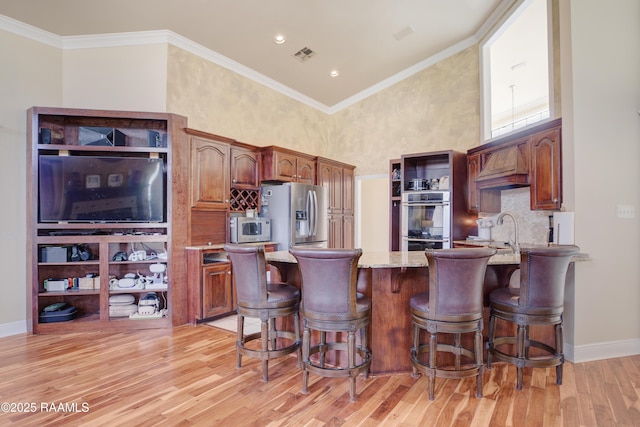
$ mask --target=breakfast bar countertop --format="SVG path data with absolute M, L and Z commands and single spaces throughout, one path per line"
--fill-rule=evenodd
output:
M 361 268 L 400 268 L 423 267 L 428 267 L 427 259 L 423 251 L 412 251 L 374 252 L 364 251 L 357 265 Z M 520 263 L 520 255 L 501 251 L 490 258 L 489 265 L 511 265 Z M 278 251 L 266 253 L 266 257 L 267 261 L 275 262 L 296 263 L 295 258 L 287 251 Z M 584 261 L 589 259 L 588 255 L 580 253 L 572 261 Z

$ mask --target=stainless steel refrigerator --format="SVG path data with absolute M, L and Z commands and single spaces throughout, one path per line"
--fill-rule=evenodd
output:
M 290 245 L 299 246 L 327 247 L 328 233 L 328 193 L 324 187 L 297 183 L 286 183 L 278 185 L 266 185 L 262 186 L 261 216 L 271 218 L 271 240 L 278 243 L 277 250 L 288 250 Z

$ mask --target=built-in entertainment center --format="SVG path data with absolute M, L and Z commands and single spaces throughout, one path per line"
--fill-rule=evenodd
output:
M 130 329 L 169 327 L 186 322 L 186 258 L 184 252 L 187 236 L 187 217 L 175 203 L 188 191 L 188 176 L 177 168 L 184 151 L 171 149 L 186 145 L 187 118 L 171 114 L 32 107 L 28 112 L 28 150 L 27 187 L 32 190 L 28 196 L 28 289 L 29 331 L 35 333 Z

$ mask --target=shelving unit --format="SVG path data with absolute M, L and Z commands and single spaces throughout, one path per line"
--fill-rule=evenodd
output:
M 400 251 L 400 235 L 401 223 L 400 225 L 401 199 L 402 188 L 401 159 L 394 159 L 390 161 L 389 173 L 390 175 L 390 195 L 389 216 L 390 220 L 389 239 L 389 251 Z
M 467 167 L 465 154 L 450 150 L 402 155 L 400 159 L 390 160 L 389 176 L 390 194 L 390 251 L 402 250 L 402 238 L 401 234 L 403 215 L 401 198 L 403 192 L 423 191 L 431 191 L 427 188 L 414 188 L 414 180 L 428 182 L 434 179 L 439 180 L 446 175 L 449 181 L 447 189 L 438 189 L 449 193 L 450 214 L 449 222 L 451 227 L 450 236 L 452 240 L 461 240 L 466 238 L 474 227 L 477 216 L 467 210 L 466 204 L 467 182 Z
M 104 111 L 34 107 L 28 111 L 28 159 L 27 187 L 35 189 L 28 198 L 28 224 L 27 237 L 28 259 L 33 260 L 27 270 L 29 331 L 35 333 L 79 332 L 100 330 L 161 328 L 183 323 L 186 315 L 180 307 L 180 301 L 186 300 L 186 290 L 175 284 L 186 280 L 184 248 L 185 242 L 178 232 L 186 227 L 186 221 L 173 204 L 174 196 L 188 187 L 180 176 L 170 179 L 175 165 L 172 144 L 183 138 L 182 129 L 186 127 L 186 118 L 169 114 Z M 112 295 L 132 294 L 136 302 L 149 291 L 158 294 L 163 315 L 139 319 L 110 315 L 109 300 Z M 159 187 L 146 183 L 150 194 L 134 196 L 124 191 L 134 187 L 135 174 L 128 173 L 117 163 L 121 159 L 154 159 L 148 163 L 161 161 L 166 175 Z M 42 156 L 61 160 L 71 157 L 97 165 L 93 170 L 73 182 L 52 183 L 67 178 L 63 173 L 46 175 L 40 183 Z M 72 320 L 51 323 L 43 321 L 38 317 L 45 307 L 61 301 L 77 308 L 77 316 Z M 144 279 L 151 281 L 153 275 L 149 267 L 157 262 L 166 267 L 166 287 L 161 283 L 146 286 Z M 162 200 L 161 220 L 142 200 L 144 198 Z M 128 274 L 139 278 L 132 287 L 119 288 L 114 285 Z M 61 218 L 41 218 L 41 203 L 59 203 L 48 211 Z M 111 220 L 100 220 L 93 216 L 106 211 L 119 213 Z M 57 282 L 59 287 L 66 282 L 67 290 L 45 290 L 45 283 Z M 151 191 L 162 187 L 161 194 Z M 143 220 L 148 213 L 150 221 Z

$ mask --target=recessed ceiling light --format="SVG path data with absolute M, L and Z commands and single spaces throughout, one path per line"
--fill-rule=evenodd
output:
M 336 77 L 340 74 L 338 70 L 333 70 L 329 73 L 330 77 Z
M 286 36 L 283 34 L 278 34 L 274 36 L 274 42 L 277 44 L 281 44 L 285 43 L 286 39 Z

